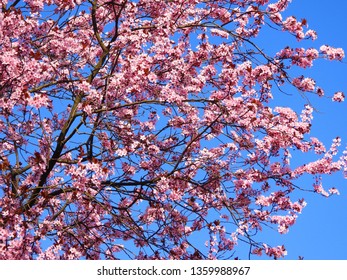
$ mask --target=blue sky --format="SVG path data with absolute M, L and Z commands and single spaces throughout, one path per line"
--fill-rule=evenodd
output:
M 335 187 L 339 189 L 341 195 L 328 198 L 321 197 L 307 193 L 302 194 L 308 204 L 299 217 L 296 223 L 286 235 L 274 235 L 273 244 L 285 244 L 288 252 L 286 259 L 298 259 L 298 256 L 302 256 L 306 259 L 347 259 L 347 240 L 346 236 L 347 224 L 347 180 L 340 174 L 324 177 L 325 188 Z M 298 42 L 287 37 L 268 38 L 266 34 L 261 34 L 258 41 L 264 49 L 271 53 L 286 45 L 293 46 L 314 47 L 318 48 L 324 44 L 343 48 L 347 55 L 347 19 L 346 15 L 347 1 L 343 0 L 320 1 L 308 0 L 293 0 L 285 15 L 294 15 L 299 19 L 305 18 L 308 22 L 309 28 L 317 31 L 319 38 L 315 41 Z M 330 148 L 331 140 L 337 136 L 342 138 L 341 152 L 347 145 L 347 131 L 346 127 L 347 111 L 347 103 L 334 103 L 330 101 L 333 93 L 340 90 L 347 93 L 347 61 L 345 57 L 344 62 L 315 61 L 313 68 L 300 72 L 314 78 L 319 86 L 325 89 L 326 98 L 318 98 L 308 95 L 310 101 L 317 111 L 314 114 L 311 136 L 315 136 L 323 141 L 327 148 Z M 293 107 L 300 111 L 303 104 L 308 103 L 296 91 L 289 96 L 275 96 L 277 105 Z M 309 175 L 305 180 L 300 180 L 302 186 L 311 187 L 313 180 Z M 299 160 L 308 161 L 304 157 Z

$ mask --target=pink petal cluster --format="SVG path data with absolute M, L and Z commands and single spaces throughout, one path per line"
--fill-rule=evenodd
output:
M 326 57 L 330 60 L 337 60 L 341 61 L 344 57 L 344 50 L 341 48 L 335 48 L 330 46 L 324 45 L 320 47 L 320 52 Z

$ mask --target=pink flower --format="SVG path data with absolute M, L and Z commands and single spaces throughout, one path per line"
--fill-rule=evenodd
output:
M 320 49 L 321 53 L 325 55 L 329 60 L 339 60 L 341 61 L 344 57 L 344 52 L 342 48 L 336 48 L 326 45 L 324 45 L 320 47 Z
M 264 249 L 266 254 L 269 256 L 275 258 L 273 259 L 277 259 L 285 256 L 286 254 L 287 256 L 287 252 L 284 246 L 282 245 L 283 246 L 272 247 L 268 247 L 268 245 L 267 244 L 263 244 Z
M 327 196 L 340 193 L 334 187 L 325 192 L 319 176 L 343 170 L 347 177 L 347 151 L 339 158 L 341 139 L 336 138 L 327 152 L 321 141 L 311 135 L 312 107 L 307 104 L 301 114 L 288 104 L 281 107 L 277 101 L 277 86 L 294 86 L 300 91 L 324 94 L 313 79 L 305 76 L 295 77 L 296 68 L 310 68 L 318 57 L 341 61 L 345 54 L 342 49 L 324 45 L 319 49 L 287 46 L 273 56 L 261 43 L 256 37 L 267 22 L 298 39 L 317 38 L 316 32 L 307 29 L 307 22 L 291 16 L 283 20 L 289 0 L 217 1 L 188 0 L 182 1 L 101 1 L 99 6 L 87 1 L 77 14 L 75 6 L 82 4 L 83 0 L 24 0 L 23 4 L 0 14 L 0 210 L 0 259 L 98 259 L 127 257 L 141 259 L 183 259 L 206 258 L 215 259 L 236 254 L 237 244 L 246 241 L 256 255 L 266 254 L 275 259 L 287 254 L 283 246 L 261 245 L 266 236 L 256 233 L 268 226 L 276 225 L 280 234 L 286 233 L 306 205 L 303 199 L 293 200 L 305 186 L 299 177 L 313 174 L 317 179 L 313 187 L 315 192 Z M 332 99 L 338 102 L 344 101 L 344 93 L 337 91 Z M 124 2 L 119 7 L 110 2 Z M 201 243 L 195 241 L 197 236 L 203 238 Z M 4 0 L 5 8 L 11 6 Z M 47 7 L 54 2 L 54 8 Z
M 340 92 L 336 92 L 333 97 L 332 100 L 336 102 L 343 102 L 345 97 L 344 93 L 339 91 Z
M 340 195 L 339 191 L 337 190 L 339 189 L 337 189 L 333 187 L 334 188 L 331 188 L 328 190 L 330 194 L 333 194 Z
M 294 87 L 295 85 L 299 90 L 306 91 L 314 91 L 315 87 L 315 81 L 313 79 L 309 78 L 300 77 L 298 78 L 294 78 L 292 83 L 293 83 Z
M 219 36 L 223 38 L 227 38 L 226 39 L 230 36 L 229 35 L 226 31 L 214 28 L 210 30 L 211 34 L 215 36 Z
M 318 36 L 317 35 L 316 31 L 312 30 L 308 30 L 305 34 L 306 37 L 309 37 L 313 39 L 311 40 L 316 40 Z
M 302 23 L 298 21 L 297 20 L 295 17 L 291 16 L 286 19 L 286 20 L 282 22 L 284 31 L 285 30 L 287 30 L 295 34 L 298 40 L 302 39 L 306 36 L 305 35 L 303 32 L 303 30 Z
M 317 86 L 316 92 L 319 97 L 325 96 L 324 95 L 324 90 L 322 88 L 318 87 Z
M 42 107 L 47 107 L 49 104 L 49 100 L 46 94 L 44 93 L 40 94 L 35 94 L 34 97 L 30 97 L 28 100 L 28 105 L 30 105 L 37 109 L 38 109 Z
M 323 187 L 320 183 L 316 183 L 315 185 L 314 183 L 314 191 L 318 193 L 323 195 L 323 196 L 327 197 L 329 196 L 328 192 L 325 191 Z

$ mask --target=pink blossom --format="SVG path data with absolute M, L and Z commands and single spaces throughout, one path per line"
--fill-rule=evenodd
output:
M 318 87 L 317 87 L 316 91 L 318 96 L 320 97 L 324 96 L 324 90 L 322 88 Z
M 217 36 L 221 36 L 219 37 L 226 38 L 226 40 L 229 36 L 229 34 L 223 30 L 217 29 L 213 28 L 215 29 L 211 29 L 211 34 Z
M 321 182 L 317 181 L 314 185 L 313 188 L 314 186 L 314 191 L 326 197 L 330 196 L 329 195 L 329 194 L 323 187 Z
M 318 37 L 316 31 L 312 30 L 308 30 L 307 32 L 306 30 L 305 37 L 309 37 L 313 40 L 316 40 Z
M 218 259 L 237 254 L 243 242 L 257 255 L 265 254 L 272 259 L 286 256 L 285 246 L 269 247 L 267 235 L 258 234 L 267 227 L 277 227 L 278 234 L 286 234 L 295 224 L 296 219 L 306 205 L 305 199 L 292 200 L 310 191 L 328 197 L 339 192 L 334 187 L 325 192 L 321 176 L 343 171 L 347 178 L 347 151 L 340 154 L 342 140 L 336 136 L 328 150 L 311 128 L 314 113 L 313 106 L 301 104 L 302 99 L 294 97 L 298 93 L 309 97 L 308 91 L 323 97 L 324 92 L 311 77 L 300 76 L 304 69 L 314 66 L 316 59 L 342 60 L 344 53 L 342 49 L 324 45 L 319 49 L 301 47 L 295 39 L 317 38 L 316 31 L 307 30 L 307 20 L 290 16 L 283 19 L 290 0 L 218 1 L 189 0 L 183 1 L 85 1 L 77 0 L 55 1 L 26 0 L 2 3 L 0 17 L 0 259 L 117 259 L 121 258 L 148 259 Z M 273 26 L 268 31 L 274 39 L 281 30 L 295 40 L 273 56 L 259 36 L 267 24 Z M 297 104 L 293 107 L 278 102 L 277 95 L 289 90 Z M 302 183 L 301 178 L 314 175 L 313 188 Z M 339 91 L 332 97 L 333 101 L 342 102 L 345 95 Z M 196 243 L 196 237 L 206 243 L 206 248 Z M 299 105 L 304 107 L 301 114 L 297 109 Z
M 276 259 L 283 257 L 287 255 L 287 252 L 284 246 L 270 247 L 267 246 L 269 245 L 263 244 L 264 250 L 266 255 L 267 255 Z
M 333 101 L 338 102 L 343 102 L 345 97 L 344 93 L 339 91 L 339 92 L 334 93 L 334 95 L 332 99 Z
M 298 39 L 303 39 L 305 36 L 303 32 L 303 30 L 302 23 L 298 21 L 297 20 L 295 17 L 291 16 L 289 16 L 286 20 L 282 22 L 284 30 L 287 30 L 295 34 Z
M 342 48 L 336 48 L 326 45 L 324 45 L 320 47 L 320 49 L 321 53 L 330 60 L 339 60 L 341 61 L 344 57 L 344 52 Z
M 292 82 L 294 86 L 295 86 L 299 89 L 303 91 L 314 91 L 315 87 L 315 81 L 313 79 L 309 78 L 300 77 L 298 78 L 294 78 Z
M 331 188 L 328 190 L 330 194 L 333 194 L 340 195 L 340 191 L 339 193 L 338 189 L 334 188 Z
M 323 143 L 320 142 L 317 138 L 313 137 L 311 137 L 311 144 L 314 148 L 315 153 L 317 154 L 321 154 L 326 152 L 326 150 L 323 144 Z

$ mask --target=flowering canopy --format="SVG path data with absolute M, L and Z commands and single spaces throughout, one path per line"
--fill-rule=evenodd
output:
M 287 107 L 271 107 L 270 102 L 285 84 L 323 97 L 324 92 L 311 77 L 289 75 L 291 67 L 308 68 L 316 59 L 343 60 L 344 50 L 325 45 L 318 49 L 285 47 L 270 57 L 253 40 L 265 25 L 270 25 L 279 31 L 290 33 L 298 40 L 317 38 L 315 31 L 307 29 L 306 20 L 298 20 L 293 16 L 281 18 L 291 0 L 270 1 L 266 0 L 133 0 L 0 0 L 0 259 L 114 259 L 121 258 L 144 259 L 205 259 L 237 257 L 237 244 L 247 242 L 253 254 L 266 254 L 274 259 L 286 255 L 285 247 L 258 239 L 257 234 L 265 225 L 277 227 L 279 233 L 286 233 L 306 204 L 304 199 L 294 199 L 303 187 L 296 184 L 298 177 L 311 173 L 315 178 L 311 191 L 327 196 L 337 193 L 336 189 L 324 190 L 319 176 L 345 169 L 344 157 L 336 158 L 341 139 L 336 138 L 328 150 L 317 138 L 309 137 L 313 108 L 305 104 L 300 114 Z M 290 160 L 296 152 L 319 154 L 319 160 L 292 167 Z M 343 102 L 344 94 L 338 91 L 333 97 L 334 101 Z

